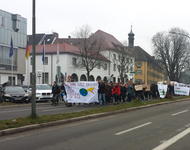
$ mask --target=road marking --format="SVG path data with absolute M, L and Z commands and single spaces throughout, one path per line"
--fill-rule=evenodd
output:
M 120 135 L 134 130 L 148 125 L 153 123 L 151 122 L 147 122 L 147 123 L 134 127 L 120 132 L 119 132 L 114 135 Z
M 172 116 L 175 116 L 189 111 L 190 110 L 185 109 L 187 110 L 184 110 L 180 112 L 172 114 Z
M 185 136 L 190 133 L 190 128 L 187 128 L 187 129 L 180 133 L 170 139 L 166 141 L 160 145 L 156 147 L 153 149 L 151 150 L 164 150 L 169 147 L 169 146 L 173 144 Z

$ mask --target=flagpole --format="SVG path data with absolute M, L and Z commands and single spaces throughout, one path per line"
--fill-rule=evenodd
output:
M 44 67 L 45 59 L 45 38 L 43 44 L 44 53 L 43 56 L 44 54 L 43 58 L 44 56 L 43 60 L 44 58 L 43 63 L 43 73 L 42 78 L 43 76 L 43 81 L 42 81 L 44 85 L 45 83 L 45 65 Z
M 12 72 L 11 70 L 12 73 L 12 77 L 11 84 L 13 87 L 13 55 L 12 57 L 12 63 L 11 68 Z
M 56 62 L 57 66 L 57 73 L 58 83 L 60 83 L 60 71 L 58 67 L 59 67 L 59 43 L 57 41 L 56 45 L 57 43 L 56 48 L 57 46 L 57 58 Z
M 29 61 L 30 59 L 28 57 L 27 62 L 27 84 L 29 87 L 30 83 L 29 84 L 30 71 L 29 72 L 30 68 L 29 70 L 30 65 L 29 67 Z

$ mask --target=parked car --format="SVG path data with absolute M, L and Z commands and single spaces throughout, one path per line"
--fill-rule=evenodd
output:
M 39 101 L 47 101 L 51 100 L 53 96 L 52 93 L 52 87 L 50 85 L 46 84 L 37 84 L 36 87 L 36 99 L 37 103 Z
M 28 103 L 30 100 L 30 98 L 28 94 L 26 93 L 25 93 L 24 89 L 20 86 L 5 86 L 4 88 L 3 86 L 2 93 L 2 97 L 3 101 L 8 102 L 24 102 Z

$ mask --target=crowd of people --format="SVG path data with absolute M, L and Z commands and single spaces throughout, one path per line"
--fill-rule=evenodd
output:
M 125 84 L 121 83 L 116 83 L 110 82 L 110 83 L 102 81 L 99 81 L 98 96 L 99 104 L 102 105 L 109 103 L 117 104 L 123 102 L 130 102 L 135 99 L 142 100 L 147 100 L 152 99 L 159 98 L 159 94 L 157 84 L 152 84 L 149 86 L 149 90 L 147 87 L 143 87 L 141 90 L 135 89 L 136 85 L 132 83 L 134 82 L 129 82 Z
M 158 88 L 157 84 L 152 84 L 148 87 L 150 88 L 144 87 L 140 90 L 137 89 L 135 84 L 134 83 L 129 81 L 129 82 L 124 84 L 122 83 L 116 83 L 110 82 L 110 83 L 103 81 L 98 81 L 98 100 L 100 105 L 110 104 L 108 103 L 116 104 L 124 102 L 130 102 L 135 99 L 141 100 L 143 101 L 144 100 L 155 99 L 160 97 L 159 95 Z M 55 82 L 52 86 L 52 92 L 53 96 L 52 105 L 54 105 L 58 104 L 60 94 L 63 99 L 63 95 L 67 95 L 64 85 L 64 81 L 59 87 L 55 80 Z M 169 88 L 169 95 L 173 95 L 173 92 L 172 87 L 168 86 Z

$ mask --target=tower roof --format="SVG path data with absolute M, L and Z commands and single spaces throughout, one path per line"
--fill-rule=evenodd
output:
M 134 36 L 134 34 L 132 30 L 132 24 L 131 26 L 131 30 L 129 34 L 127 35 L 131 36 Z

